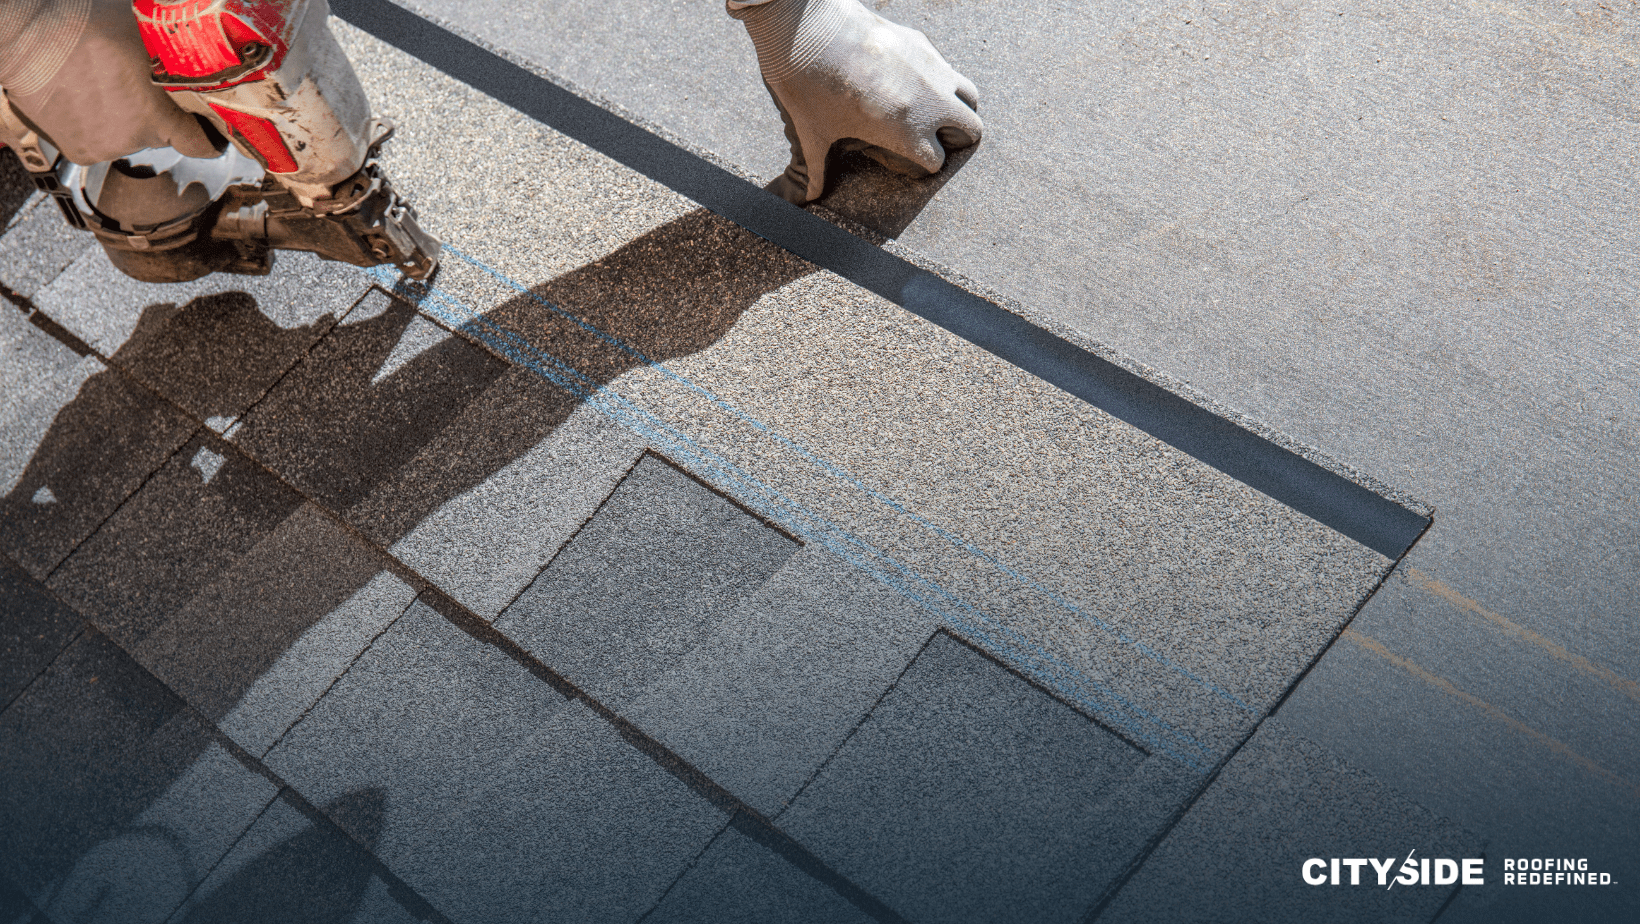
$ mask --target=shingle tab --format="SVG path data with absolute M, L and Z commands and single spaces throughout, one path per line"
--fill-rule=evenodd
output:
M 394 896 L 395 887 L 383 881 L 377 864 L 366 850 L 374 842 L 356 843 L 327 820 L 310 818 L 291 800 L 287 790 L 273 802 L 171 918 L 168 924 L 288 924 L 292 922 L 368 924 L 413 924 L 431 910 L 416 896 Z M 366 789 L 341 797 L 351 805 L 332 807 L 338 812 L 379 812 L 380 791 Z
M 23 893 L 11 884 L 4 876 L 0 876 L 0 919 L 15 924 L 52 924 Z
M 0 710 L 13 700 L 71 641 L 84 624 L 82 619 L 10 561 L 0 558 L 0 633 Z
M 90 251 L 99 249 L 94 237 L 70 226 L 55 203 L 48 199 L 43 198 L 27 203 L 12 216 L 9 224 L 0 220 L 5 233 L 0 238 L 0 283 L 24 298 L 31 298 L 67 267 Z M 33 192 L 32 181 L 23 178 L 28 194 Z M 0 205 L 0 219 L 5 218 L 5 208 Z
M 642 439 L 527 371 L 513 368 L 499 379 L 389 480 L 348 513 L 349 521 L 480 617 L 492 620 L 518 595 L 589 518 L 643 452 Z
M 1425 922 L 1435 917 L 1457 886 L 1389 889 L 1373 885 L 1376 875 L 1370 865 L 1359 868 L 1363 887 L 1308 886 L 1300 876 L 1306 858 L 1396 856 L 1395 869 L 1410 849 L 1420 857 L 1481 857 L 1480 839 L 1409 800 L 1273 719 L 1267 719 L 1172 830 L 1100 916 L 1101 923 L 1134 924 L 1221 919 L 1228 909 L 1255 909 L 1264 921 Z M 1349 883 L 1350 870 L 1345 866 L 1341 881 Z
M 50 586 L 207 717 L 218 721 L 244 748 L 259 754 L 312 703 L 363 647 L 408 605 L 412 594 L 404 584 L 368 590 L 384 570 L 388 561 L 216 435 L 203 430 L 54 575 Z
M 658 675 L 700 643 L 712 625 L 778 569 L 799 544 L 657 457 L 647 456 L 637 465 L 598 512 L 497 622 L 497 628 L 530 650 L 537 657 L 617 710 L 632 700 Z
M 214 434 L 201 429 L 49 580 L 48 585 L 123 646 L 135 647 L 156 630 L 215 575 L 253 548 L 302 505 L 302 498 Z
M 419 336 L 425 323 L 410 305 L 375 290 L 245 417 L 235 442 L 317 503 L 337 513 L 345 512 L 389 479 L 507 369 L 506 363 L 459 337 L 444 337 L 407 359 L 394 353 L 403 338 Z
M 776 823 L 833 867 L 913 921 L 933 922 L 1024 920 L 1043 923 L 1080 920 L 1099 895 L 1099 871 L 1085 868 L 1107 834 L 1099 828 L 1101 802 L 1137 771 L 1147 755 L 978 652 L 942 633 L 927 647 L 864 724 Z
M 5 874 L 57 921 L 157 924 L 165 919 L 274 796 L 275 786 L 247 770 L 211 740 L 207 731 L 177 698 L 98 632 L 91 631 L 72 644 L 38 682 L 0 716 L 0 854 Z
M 832 753 L 906 667 L 937 626 L 937 618 L 824 549 L 806 547 L 703 635 L 700 643 L 663 674 L 649 681 L 642 695 L 626 701 L 622 714 L 761 812 L 776 815 Z
M 10 305 L 0 304 L 0 488 L 8 492 L 0 500 L 0 552 L 10 556 L 33 576 L 42 580 L 178 447 L 198 425 L 175 408 L 93 357 L 82 357 L 44 333 Z
M 281 332 L 298 342 L 321 332 L 350 309 L 368 287 L 371 281 L 349 265 L 321 260 L 313 254 L 285 252 L 277 256 L 277 270 L 264 277 L 215 273 L 189 282 L 158 284 L 138 281 L 115 269 L 100 248 L 86 235 L 90 248 L 33 296 L 37 307 L 105 357 L 113 357 L 129 345 L 150 350 L 169 339 L 169 349 L 189 349 L 249 361 L 245 371 L 252 380 L 268 383 L 266 359 L 283 351 L 251 340 L 279 340 Z M 178 401 L 190 394 L 207 400 L 214 396 L 184 387 L 202 370 L 176 369 L 149 363 L 144 379 Z M 209 330 L 214 335 L 186 346 L 186 340 Z
M 649 908 L 726 821 L 715 807 L 640 752 L 580 702 L 570 701 L 502 652 L 464 633 L 423 603 L 415 604 L 268 755 L 268 764 L 316 805 L 373 787 L 380 792 L 385 818 L 334 810 L 330 816 L 355 839 L 375 838 L 375 852 L 393 871 L 452 919 L 470 921 L 631 920 Z

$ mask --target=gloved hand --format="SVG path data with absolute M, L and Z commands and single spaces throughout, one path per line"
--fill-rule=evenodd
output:
M 0 82 L 13 108 L 44 133 L 69 160 L 84 165 L 110 160 L 147 148 L 170 146 L 191 157 L 211 157 L 218 153 L 195 118 L 175 105 L 150 79 L 150 65 L 129 0 L 0 0 Z
M 960 148 L 979 141 L 984 127 L 976 114 L 977 88 L 948 65 L 920 31 L 895 24 L 864 8 L 857 0 L 727 0 L 730 15 L 744 22 L 756 49 L 763 78 L 781 113 L 792 149 L 792 160 L 774 189 L 796 205 L 818 198 L 825 191 L 826 158 L 834 142 L 853 138 L 867 155 L 900 173 L 921 177 L 940 169 L 946 156 L 942 144 Z

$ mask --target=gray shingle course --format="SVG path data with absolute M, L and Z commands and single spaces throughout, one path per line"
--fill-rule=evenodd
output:
M 197 424 L 169 403 L 92 357 L 82 357 L 45 334 L 9 306 L 0 306 L 0 346 L 5 352 L 0 381 L 0 470 L 6 495 L 0 499 L 0 549 L 37 578 L 45 577 L 187 439 Z
M 0 710 L 13 700 L 69 644 L 85 624 L 81 618 L 9 560 L 0 557 L 0 651 Z
M 252 549 L 300 506 L 303 499 L 214 433 L 201 429 L 54 574 L 48 585 L 122 645 L 135 649 L 218 573 Z
M 645 920 L 646 924 L 817 924 L 872 924 L 874 919 L 830 888 L 732 827 L 723 832 Z
M 24 893 L 10 883 L 4 876 L 0 876 L 0 920 L 4 920 L 11 924 L 52 924 Z
M 402 924 L 423 920 L 433 911 L 418 896 L 402 896 L 402 886 L 382 880 L 378 862 L 366 852 L 371 843 L 358 844 L 322 816 L 314 819 L 285 789 L 245 833 L 188 900 L 168 920 L 168 924 Z M 332 807 L 337 811 L 380 815 L 381 792 L 366 789 L 341 797 L 350 805 Z
M 343 303 L 335 314 L 327 313 L 287 328 L 268 315 L 286 306 L 283 302 L 266 305 L 224 281 L 212 291 L 188 298 L 185 293 L 163 293 L 177 299 L 128 308 L 139 316 L 130 336 L 110 355 L 110 362 L 221 432 L 254 404 L 335 324 L 337 315 L 350 307 Z M 355 297 L 364 291 L 363 280 L 349 280 Z
M 938 625 L 934 616 L 822 548 L 804 547 L 749 596 L 706 629 L 699 643 L 672 667 L 647 682 L 644 691 L 627 699 L 623 714 L 762 813 L 777 814 L 895 680 Z
M 1076 921 L 1089 911 L 1100 892 L 1103 871 L 1087 868 L 1107 833 L 1098 828 L 1101 802 L 1127 782 L 1147 755 L 975 650 L 941 632 L 933 640 L 851 739 L 775 822 L 829 864 L 911 920 L 934 922 L 1009 920 Z
M 277 641 L 266 649 L 278 652 L 278 660 L 255 677 L 228 714 L 218 720 L 219 728 L 248 752 L 260 758 L 296 720 L 300 718 L 380 633 L 402 614 L 415 597 L 415 591 L 391 572 L 381 571 L 306 628 L 280 652 Z M 322 606 L 344 593 L 363 573 L 333 564 L 317 575 L 319 587 L 307 589 L 305 602 L 314 601 Z M 253 570 L 277 569 L 283 562 L 271 555 L 268 561 L 252 563 Z M 282 614 L 277 620 L 298 629 L 306 619 L 295 621 Z M 308 519 L 295 515 L 281 528 L 281 532 Z M 237 575 L 229 574 L 220 583 L 234 590 Z M 315 607 L 302 615 L 311 617 Z M 344 561 L 353 556 L 338 555 Z M 338 578 L 350 579 L 338 584 Z
M 140 328 L 178 317 L 178 308 L 197 302 L 208 310 L 191 319 L 182 311 L 185 325 L 210 321 L 211 297 L 230 295 L 227 305 L 242 310 L 214 320 L 229 337 L 268 337 L 273 329 L 289 332 L 308 327 L 320 331 L 345 313 L 370 286 L 370 279 L 349 265 L 325 261 L 306 253 L 282 253 L 275 271 L 267 276 L 213 274 L 184 283 L 155 284 L 138 281 L 116 270 L 98 245 L 94 245 L 32 296 L 38 308 L 104 356 L 111 357 L 123 348 Z M 202 347 L 229 353 L 240 350 L 245 357 L 256 356 L 259 348 L 253 343 L 203 343 Z M 167 381 L 178 371 L 156 366 L 151 371 L 156 379 Z M 250 304 L 261 318 L 253 318 L 242 311 Z M 186 332 L 186 325 L 172 333 Z
M 396 873 L 451 919 L 472 921 L 631 920 L 649 908 L 726 821 L 722 814 L 679 779 L 652 761 L 583 704 L 565 698 L 502 651 L 465 633 L 420 601 L 368 650 L 311 712 L 268 754 L 268 764 L 317 805 L 368 787 L 380 789 L 386 817 L 376 821 L 333 810 L 330 817 L 358 840 L 379 823 L 375 852 Z
M 411 590 L 389 575 L 381 593 L 361 595 L 387 563 L 310 504 L 302 505 L 244 555 L 215 574 L 192 575 L 196 593 L 133 646 L 131 653 L 212 720 L 225 721 L 259 680 L 284 659 L 309 630 L 337 615 L 359 625 L 354 631 L 324 632 L 326 646 L 302 646 L 307 663 L 285 663 L 289 669 L 278 678 L 282 704 L 257 732 L 235 726 L 235 738 L 249 750 L 260 754 L 284 726 L 295 719 L 363 647 L 410 603 Z M 291 671 L 313 672 L 309 682 L 299 682 Z M 357 615 L 341 612 L 350 604 L 367 612 Z
M 309 497 L 334 512 L 345 512 L 390 478 L 505 371 L 507 364 L 462 338 L 444 337 L 399 366 L 394 352 L 407 333 L 417 337 L 425 324 L 410 305 L 375 290 L 344 323 L 337 326 L 245 418 L 236 443 Z
M 76 260 L 99 247 L 92 236 L 69 226 L 56 204 L 45 198 L 15 200 L 12 187 L 0 195 L 0 261 L 0 284 L 22 298 L 31 298 Z M 8 216 L 9 203 L 15 203 L 17 210 Z M 32 192 L 32 182 L 25 179 L 29 186 L 27 192 Z
M 260 754 L 311 704 L 358 653 L 409 604 L 413 591 L 383 571 L 388 561 L 220 438 L 204 429 L 55 573 L 49 585 L 123 646 L 146 667 L 253 754 Z
M 183 703 L 103 635 L 93 630 L 80 637 L 0 718 L 0 857 L 8 864 L 4 873 L 60 924 L 87 922 L 138 924 L 163 921 L 273 797 L 275 786 L 247 770 L 211 740 L 209 731 Z
M 405 465 L 347 513 L 350 522 L 480 617 L 492 619 L 525 588 L 607 497 L 642 452 L 644 443 L 629 431 L 526 370 L 508 370 Z
M 0 774 L 8 784 L 0 788 L 0 831 L 10 878 L 33 893 L 65 876 L 80 855 L 113 833 L 204 749 L 205 741 L 200 729 L 184 713 L 184 704 L 99 633 L 91 632 L 66 650 L 31 689 L 0 715 Z
M 656 456 L 644 456 L 595 515 L 496 622 L 498 629 L 617 712 L 634 700 L 654 678 L 699 644 L 716 621 L 776 571 L 799 547 L 797 543 Z

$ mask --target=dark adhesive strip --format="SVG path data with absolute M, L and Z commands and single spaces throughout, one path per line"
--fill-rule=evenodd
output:
M 1398 559 L 1429 525 L 1429 519 L 1177 395 L 970 292 L 762 190 L 743 179 L 472 41 L 387 0 L 332 0 L 333 12 L 362 30 L 692 200 L 797 255 L 891 301 L 1388 558 Z

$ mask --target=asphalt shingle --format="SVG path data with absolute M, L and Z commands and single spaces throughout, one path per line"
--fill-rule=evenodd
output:
M 431 910 L 418 896 L 398 894 L 403 888 L 383 881 L 377 862 L 367 852 L 374 838 L 357 844 L 325 818 L 312 818 L 291 798 L 288 790 L 281 793 L 220 862 L 183 907 L 170 917 L 170 924 L 406 924 L 425 919 Z M 382 815 L 381 792 L 367 789 L 342 797 L 349 803 L 332 809 L 357 817 Z
M 937 618 L 825 550 L 805 546 L 739 605 L 726 612 L 673 667 L 649 681 L 641 694 L 620 699 L 622 714 L 762 813 L 775 815 L 832 753 L 906 667 L 937 626 Z
M 405 611 L 415 597 L 414 590 L 390 572 L 382 571 L 308 627 L 278 655 L 278 660 L 261 672 L 218 723 L 223 732 L 254 755 L 261 756 L 304 714 L 374 639 Z M 337 561 L 322 569 L 270 553 L 236 572 L 270 573 L 280 577 L 280 567 L 290 564 L 295 581 L 313 580 L 285 606 L 269 615 L 271 622 L 292 632 L 312 616 L 314 600 L 323 607 L 368 572 L 368 561 L 354 560 L 366 567 L 360 571 L 337 566 Z M 233 572 L 218 584 L 228 589 L 224 597 L 201 596 L 205 599 L 242 608 L 255 621 L 267 607 L 257 605 L 252 594 L 268 589 L 266 583 L 240 582 L 243 574 Z M 314 519 L 298 513 L 280 529 L 287 541 L 295 536 L 296 529 Z M 177 639 L 186 637 L 190 622 L 177 619 Z M 291 612 L 302 613 L 302 618 L 291 625 Z M 349 555 L 336 556 L 344 563 Z
M 59 569 L 47 585 L 122 645 L 132 649 L 158 629 L 217 573 L 237 561 L 273 531 L 301 505 L 303 499 L 212 432 L 201 429 Z
M 0 919 L 11 924 L 53 924 L 38 909 L 21 890 L 11 884 L 4 876 L 0 874 Z
M 22 298 L 30 298 L 72 263 L 90 251 L 99 249 L 93 237 L 68 225 L 57 205 L 48 198 L 31 199 L 26 195 L 19 197 L 17 193 L 33 193 L 32 182 L 25 177 L 21 182 L 27 186 L 20 189 L 8 178 L 0 182 L 4 189 L 0 196 L 0 227 L 4 232 L 0 237 L 0 283 Z M 0 155 L 0 159 L 15 162 L 8 156 Z
M 209 733 L 184 704 L 105 637 L 93 629 L 70 646 L 32 687 L 0 716 L 0 845 L 6 875 L 60 924 L 163 922 L 275 795 L 274 785 L 243 767 L 210 739 Z
M 272 339 L 274 327 L 299 339 L 302 327 L 321 330 L 348 311 L 370 285 L 370 279 L 347 264 L 324 261 L 309 253 L 280 253 L 276 270 L 268 276 L 213 274 L 186 283 L 158 284 L 140 282 L 116 270 L 95 244 L 32 296 L 36 306 L 102 355 L 110 358 L 123 348 L 141 327 L 163 328 L 166 322 L 177 323 L 170 336 L 214 327 L 229 338 L 226 342 L 205 343 L 194 347 L 265 360 L 280 351 L 253 342 L 239 343 L 238 338 Z M 149 368 L 157 380 L 168 381 L 173 374 L 197 374 L 197 370 L 168 370 L 157 364 Z M 260 318 L 252 318 L 246 310 L 253 306 Z M 223 303 L 213 301 L 220 296 L 229 296 Z
M 261 754 L 321 693 L 363 647 L 408 605 L 413 593 L 400 581 L 382 573 L 388 561 L 223 440 L 203 430 L 54 575 L 50 586 L 195 707 L 251 752 Z
M 374 289 L 346 320 L 334 328 L 245 418 L 235 442 L 309 497 L 334 512 L 343 513 L 392 476 L 507 369 L 505 363 L 462 338 L 441 336 L 407 304 Z M 409 338 L 415 353 L 411 357 L 399 346 Z
M 659 458 L 649 454 L 637 464 L 591 520 L 496 622 L 497 628 L 547 664 L 617 711 L 636 697 L 657 674 L 671 666 L 702 641 L 712 625 L 778 569 L 799 547 L 797 543 Z
M 166 401 L 90 356 L 83 356 L 51 337 L 9 306 L 0 305 L 0 435 L 0 488 L 8 492 L 0 501 L 0 550 L 37 578 L 44 578 L 189 437 L 198 425 Z
M 141 308 L 136 327 L 110 358 L 110 362 L 216 429 L 224 432 L 321 339 L 351 305 L 341 302 L 335 311 L 312 317 L 284 317 L 290 308 L 287 295 L 279 293 L 285 300 L 265 305 L 247 293 L 218 284 L 225 289 L 187 298 L 184 293 L 163 292 L 177 301 L 156 302 Z M 355 297 L 364 293 L 365 281 L 361 278 L 344 277 Z
M 362 632 L 324 633 L 326 643 L 342 646 L 323 653 L 309 643 L 301 653 L 347 659 L 361 650 L 371 637 L 408 605 L 411 593 L 402 583 L 388 577 L 391 586 L 380 600 L 364 591 L 386 563 L 310 504 L 304 504 L 239 559 L 199 585 L 196 593 L 132 647 L 132 654 L 214 721 L 224 718 L 240 703 L 254 682 L 280 661 L 307 632 L 327 620 L 349 619 L 348 602 L 367 611 Z M 322 686 L 285 705 L 284 721 L 288 723 L 316 698 Z M 347 660 L 319 667 L 311 662 L 301 664 L 302 670 L 314 670 L 319 684 L 339 674 Z M 249 734 L 243 744 L 254 751 L 272 742 Z M 286 688 L 291 694 L 312 684 Z
M 1337 631 L 1389 566 L 1389 560 L 869 290 L 800 259 L 395 48 L 338 23 L 336 33 L 376 98 L 400 100 L 399 133 L 384 155 L 448 248 L 436 285 L 420 302 L 423 311 L 572 394 L 586 410 L 607 414 L 683 468 L 792 532 L 932 601 L 950 628 L 1097 717 L 1148 743 L 1164 741 L 1183 762 L 1205 772 L 1228 754 Z M 887 294 L 941 317 L 945 288 L 930 276 L 907 277 L 904 287 L 868 273 Z M 388 505 L 396 527 L 366 534 L 398 540 L 414 527 L 413 504 Z M 515 155 L 497 161 L 469 137 L 490 137 Z M 497 598 L 464 586 L 459 599 L 481 603 L 486 617 Z M 493 472 L 518 457 L 479 449 Z M 998 328 L 981 338 L 1015 356 Z
M 731 826 L 720 835 L 645 921 L 655 924 L 826 924 L 871 924 L 874 919 L 830 888 Z
M 624 428 L 526 370 L 514 368 L 506 372 L 404 466 L 346 514 L 351 523 L 476 614 L 491 620 L 518 595 L 596 510 L 644 450 L 642 441 Z
M 0 557 L 0 613 L 5 615 L 0 621 L 0 710 L 13 700 L 69 644 L 84 625 L 83 620 L 9 560 Z
M 568 700 L 508 655 L 468 634 L 419 601 L 359 659 L 320 702 L 268 753 L 268 764 L 316 805 L 374 787 L 386 818 L 330 809 L 330 817 L 358 841 L 375 837 L 375 852 L 391 870 L 453 920 L 522 922 L 551 920 L 630 921 L 651 907 L 726 821 L 718 809 L 622 738 L 615 729 L 578 701 Z
M 840 751 L 776 822 L 831 866 L 911 920 L 935 922 L 1008 920 L 1077 921 L 1088 912 L 1100 894 L 1104 871 L 1087 868 L 1107 835 L 1099 806 L 1145 763 L 1146 754 L 980 653 L 941 632 L 934 639 Z

